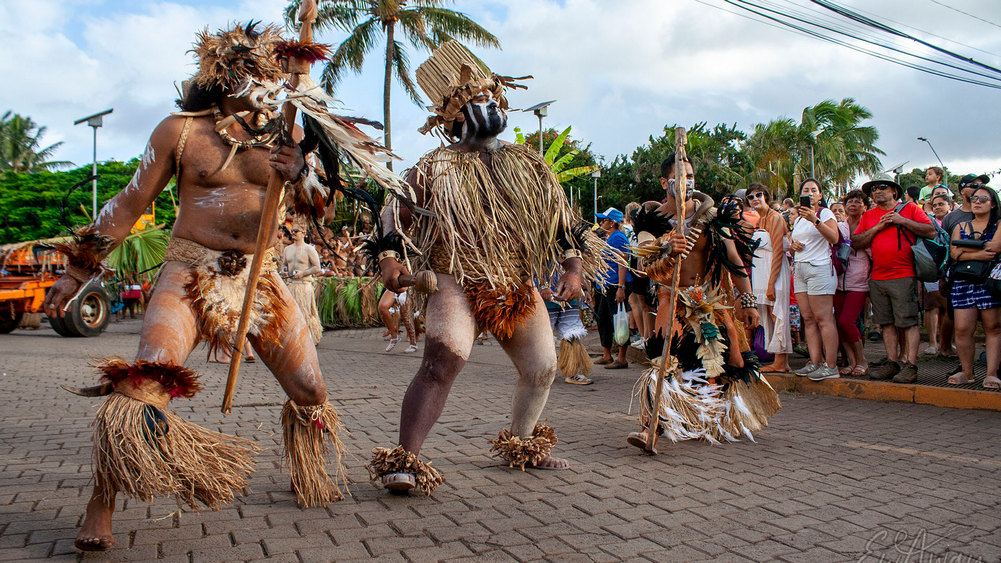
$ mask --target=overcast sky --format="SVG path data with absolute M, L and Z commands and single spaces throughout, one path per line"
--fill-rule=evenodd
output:
M 887 168 L 907 161 L 906 170 L 937 163 L 928 145 L 916 137 L 927 136 L 953 174 L 1001 170 L 1001 91 L 939 78 L 719 10 L 723 0 L 484 0 L 455 3 L 452 8 L 468 14 L 501 39 L 502 50 L 476 49 L 481 58 L 499 75 L 535 75 L 527 91 L 514 91 L 508 98 L 515 109 L 556 98 L 544 123 L 548 127 L 574 126 L 573 136 L 591 143 L 594 151 L 608 160 L 630 152 L 668 124 L 728 123 L 750 132 L 754 124 L 785 116 L 798 120 L 803 108 L 823 100 L 852 97 L 873 112 Z M 98 135 L 98 160 L 127 160 L 140 154 L 153 127 L 172 110 L 178 84 L 195 72 L 194 57 L 188 52 L 197 30 L 252 18 L 279 22 L 284 0 L 0 0 L 0 76 L 4 76 L 0 111 L 12 110 L 48 127 L 45 143 L 65 141 L 55 156 L 81 165 L 91 161 L 91 130 L 73 120 L 113 107 Z M 842 4 L 991 65 L 1001 65 L 1001 0 L 840 0 Z M 382 65 L 379 46 L 362 74 L 348 77 L 335 93 L 349 113 L 382 120 Z M 397 89 L 393 91 L 393 147 L 408 165 L 439 142 L 416 132 L 427 114 Z M 509 125 L 535 131 L 539 122 L 529 113 L 511 112 Z M 328 31 L 316 39 L 336 45 L 346 34 Z M 994 23 L 987 23 L 941 6 L 942 2 Z M 414 69 L 428 54 L 410 50 Z M 904 49 L 915 50 L 914 43 L 899 43 Z

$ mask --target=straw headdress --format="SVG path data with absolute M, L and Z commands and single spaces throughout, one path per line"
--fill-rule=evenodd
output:
M 427 60 L 415 71 L 418 84 L 431 101 L 433 114 L 429 116 L 425 125 L 417 129 L 422 135 L 438 126 L 443 126 L 444 134 L 451 136 L 452 123 L 460 113 L 463 106 L 484 88 L 491 90 L 501 109 L 506 111 L 509 106 L 504 94 L 504 88 L 527 88 L 513 81 L 533 78 L 526 76 L 515 78 L 493 74 L 483 63 L 479 61 L 464 47 L 456 41 L 447 41 L 437 48 Z
M 273 25 L 259 27 L 259 22 L 250 21 L 246 26 L 239 24 L 228 30 L 219 30 L 211 35 L 207 28 L 199 33 L 191 51 L 199 58 L 199 70 L 192 79 L 193 83 L 205 87 L 222 86 L 225 90 L 234 91 L 249 77 L 265 82 L 280 82 L 285 75 L 275 52 L 275 47 L 282 39 L 279 29 Z

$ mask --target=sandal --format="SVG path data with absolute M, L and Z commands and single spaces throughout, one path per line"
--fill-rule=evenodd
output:
M 394 493 L 404 493 L 412 489 L 416 486 L 416 479 L 413 474 L 404 472 L 395 472 L 383 475 L 381 478 L 382 485 L 388 490 Z
M 115 539 L 111 536 L 102 536 L 95 538 L 78 538 L 74 541 L 74 545 L 78 550 L 95 552 L 102 551 L 109 551 L 115 544 Z
M 839 370 L 839 374 L 844 377 L 844 376 L 848 376 L 852 374 L 854 371 L 854 367 L 849 366 Z
M 985 377 L 982 386 L 986 389 L 997 389 L 1001 388 L 1001 379 L 994 375 Z
M 972 378 L 961 372 L 952 375 L 948 378 L 947 382 L 951 385 L 963 385 L 970 384 L 975 382 L 975 378 Z
M 868 366 L 857 365 L 850 371 L 850 376 L 855 377 L 863 377 L 867 376 L 868 372 Z

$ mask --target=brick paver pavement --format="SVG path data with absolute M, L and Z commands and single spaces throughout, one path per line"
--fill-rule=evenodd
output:
M 636 423 L 628 413 L 630 392 L 640 370 L 596 371 L 595 385 L 584 387 L 556 383 L 545 416 L 560 434 L 559 454 L 572 460 L 572 470 L 528 473 L 506 469 L 487 454 L 488 442 L 506 423 L 514 381 L 513 371 L 496 342 L 476 347 L 423 451 L 449 480 L 431 497 L 394 497 L 370 486 L 364 465 L 372 446 L 393 444 L 402 395 L 421 358 L 417 355 L 385 352 L 380 330 L 327 332 L 318 350 L 333 399 L 352 434 L 344 441 L 356 458 L 347 461 L 353 496 L 325 508 L 297 509 L 280 466 L 279 410 L 285 396 L 260 362 L 244 366 L 232 416 L 218 413 L 226 367 L 204 362 L 204 348 L 198 348 L 187 364 L 203 373 L 206 390 L 194 399 L 173 402 L 180 415 L 212 428 L 252 438 L 264 447 L 248 495 L 220 511 L 181 512 L 168 499 L 151 504 L 120 500 L 114 528 L 119 547 L 107 554 L 83 557 L 105 560 L 223 561 L 228 560 L 326 561 L 376 558 L 393 562 L 475 559 L 487 561 L 601 561 L 624 560 L 685 561 L 998 561 L 1001 550 L 1001 413 L 783 394 L 784 408 L 756 441 L 714 447 L 703 443 L 662 444 L 659 457 L 645 457 L 622 440 Z M 90 424 L 98 401 L 69 395 L 58 384 L 84 385 L 94 382 L 86 358 L 115 354 L 132 358 L 141 322 L 125 320 L 95 339 L 62 339 L 46 328 L 0 336 L 0 561 L 79 558 L 72 545 L 90 489 Z

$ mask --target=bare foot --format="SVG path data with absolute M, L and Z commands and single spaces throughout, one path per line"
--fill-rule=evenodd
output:
M 88 503 L 85 519 L 75 541 L 75 547 L 83 551 L 106 551 L 115 545 L 115 541 L 112 535 L 112 516 L 114 508 L 114 499 L 108 505 L 96 491 Z
M 547 456 L 535 464 L 528 463 L 525 467 L 528 468 L 532 468 L 542 470 L 560 470 L 569 469 L 570 465 L 568 460 L 551 456 Z
M 774 363 L 763 366 L 760 370 L 761 372 L 766 373 L 785 373 L 790 371 L 788 364 L 779 364 Z

